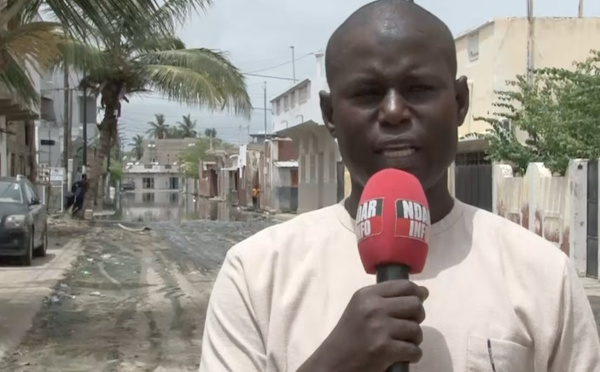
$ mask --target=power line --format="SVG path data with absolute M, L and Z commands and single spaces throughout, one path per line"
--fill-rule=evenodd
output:
M 242 74 L 248 76 L 257 77 L 266 78 L 284 80 L 289 81 L 293 81 L 295 80 L 291 78 L 277 77 L 279 76 L 262 75 L 250 73 L 244 73 Z
M 294 60 L 279 64 L 274 66 L 261 69 L 244 73 L 245 74 L 253 74 L 270 70 L 285 66 L 293 63 L 316 53 L 312 52 L 304 55 Z

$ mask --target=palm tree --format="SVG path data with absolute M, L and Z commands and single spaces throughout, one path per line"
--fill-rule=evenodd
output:
M 213 139 L 216 138 L 217 134 L 217 132 L 215 128 L 207 128 L 204 133 L 206 137 L 213 138 Z
M 62 29 L 59 23 L 37 21 L 33 16 L 27 12 L 27 2 L 22 0 L 15 2 L 5 2 L 0 11 L 0 28 L 4 30 L 0 35 L 0 80 L 12 95 L 16 97 L 29 107 L 39 107 L 39 95 L 26 65 L 32 66 L 39 73 L 51 65 L 59 55 L 58 44 L 62 37 Z
M 167 134 L 167 138 L 174 139 L 179 139 L 184 138 L 182 130 L 178 127 L 174 126 L 172 127 L 170 127 Z
M 144 149 L 144 137 L 141 135 L 136 135 L 133 139 L 133 151 L 134 155 L 138 161 L 143 157 Z
M 187 115 L 182 117 L 183 122 L 177 122 L 183 138 L 192 138 L 197 136 L 197 132 L 195 130 L 196 124 L 196 120 L 192 121 L 191 116 L 190 114 Z
M 155 121 L 147 122 L 151 127 L 147 132 L 150 136 L 156 139 L 163 139 L 167 137 L 169 132 L 169 127 L 166 123 L 165 115 L 161 114 L 155 114 Z
M 41 75 L 54 63 L 59 55 L 60 42 L 68 35 L 83 38 L 90 33 L 90 26 L 97 32 L 113 34 L 116 26 L 123 35 L 130 37 L 134 35 L 145 35 L 142 31 L 153 30 L 153 35 L 171 35 L 177 22 L 184 20 L 195 11 L 204 10 L 212 0 L 116 0 L 112 1 L 102 0 L 11 0 L 0 2 L 0 27 L 3 31 L 0 36 L 0 81 L 12 95 L 29 107 L 39 107 L 40 98 L 27 66 L 31 67 Z M 42 21 L 39 15 L 42 13 L 54 22 Z
M 81 82 L 81 86 L 88 88 L 100 96 L 101 106 L 104 110 L 104 118 L 99 126 L 100 136 L 99 150 L 91 165 L 88 177 L 90 185 L 89 195 L 93 195 L 104 159 L 108 153 L 112 140 L 117 134 L 117 123 L 120 116 L 122 101 L 128 102 L 128 97 L 153 91 L 163 95 L 172 100 L 185 104 L 217 109 L 231 108 L 238 114 L 249 116 L 251 106 L 244 78 L 240 71 L 232 64 L 224 53 L 207 49 L 186 49 L 182 41 L 173 36 L 167 37 L 156 34 L 150 38 L 148 34 L 154 31 L 150 28 L 142 38 L 128 37 L 123 33 L 105 36 L 100 32 L 93 34 L 102 38 L 100 45 L 86 45 L 80 42 L 72 41 L 64 44 L 64 55 L 73 57 L 70 62 L 81 70 L 85 67 L 87 72 Z M 164 14 L 159 11 L 154 17 L 154 22 L 163 21 Z
M 87 35 L 91 35 L 90 26 L 97 32 L 112 34 L 117 30 L 127 38 L 148 35 L 148 30 L 152 30 L 154 34 L 171 35 L 177 25 L 185 21 L 193 14 L 204 10 L 211 4 L 212 0 L 15 0 L 8 2 L 25 6 L 26 15 L 35 16 L 42 13 L 52 18 L 66 29 L 69 35 L 85 39 Z

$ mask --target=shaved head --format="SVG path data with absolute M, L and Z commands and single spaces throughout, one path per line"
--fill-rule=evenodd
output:
M 394 41 L 411 33 L 416 33 L 426 37 L 429 42 L 439 48 L 455 78 L 457 68 L 456 53 L 453 35 L 444 22 L 420 6 L 405 0 L 378 0 L 362 7 L 352 14 L 332 35 L 328 43 L 326 51 L 326 68 L 327 78 L 330 83 L 335 75 L 336 67 L 341 64 L 350 62 L 343 55 L 354 46 L 354 41 L 359 37 L 368 34 L 378 42 Z

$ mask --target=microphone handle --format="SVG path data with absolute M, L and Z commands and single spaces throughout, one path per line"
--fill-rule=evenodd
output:
M 408 266 L 400 264 L 391 264 L 389 265 L 383 265 L 377 268 L 376 278 L 378 283 L 393 280 L 409 280 L 409 275 L 410 269 Z M 395 364 L 388 368 L 386 372 L 409 372 L 409 363 L 399 363 Z

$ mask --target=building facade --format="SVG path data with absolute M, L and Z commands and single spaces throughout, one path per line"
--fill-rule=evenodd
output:
M 278 135 L 291 138 L 295 143 L 298 153 L 298 212 L 305 212 L 321 208 L 335 203 L 342 199 L 344 195 L 345 171 L 336 142 L 329 133 L 323 122 L 319 100 L 319 92 L 328 89 L 325 73 L 324 60 L 324 54 L 320 51 L 316 56 L 316 72 L 313 78 L 304 80 L 294 85 L 271 100 L 274 130 Z
M 507 81 L 514 80 L 517 75 L 526 75 L 528 70 L 528 51 L 531 44 L 533 58 L 529 64 L 535 68 L 553 67 L 573 69 L 573 61 L 582 61 L 588 58 L 592 49 L 596 50 L 600 49 L 600 39 L 596 36 L 600 31 L 600 18 L 534 18 L 530 34 L 529 22 L 527 18 L 497 18 L 458 36 L 455 40 L 458 64 L 458 76 L 467 76 L 471 95 L 470 109 L 464 124 L 459 131 L 460 138 L 472 133 L 483 133 L 490 128 L 488 124 L 475 119 L 479 117 L 489 117 L 499 110 L 492 105 L 497 101 L 495 92 L 508 89 Z

